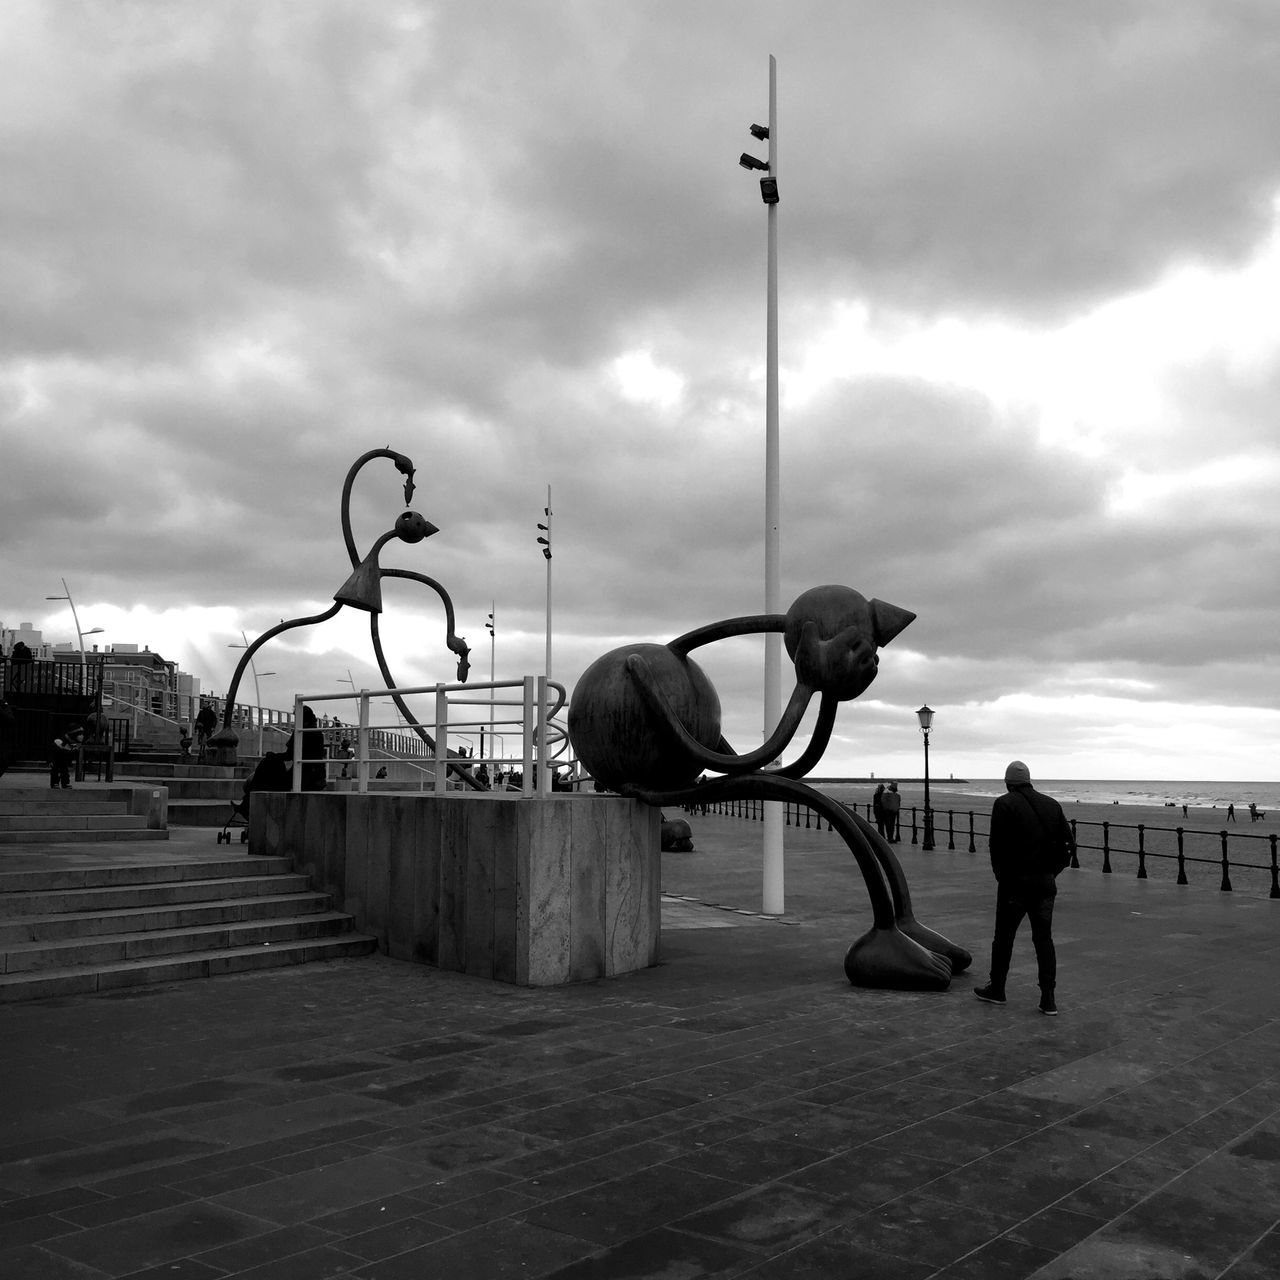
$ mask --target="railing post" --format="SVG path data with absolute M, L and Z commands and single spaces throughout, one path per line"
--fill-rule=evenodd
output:
M 1177 844 L 1178 874 L 1176 884 L 1185 886 L 1189 883 L 1186 875 L 1184 849 L 1184 830 L 1181 826 L 1176 828 Z
M 1104 856 L 1102 870 L 1103 874 L 1112 874 L 1112 868 L 1110 862 L 1109 829 L 1110 823 L 1104 820 L 1103 825 L 1103 854 Z
M 1148 878 L 1145 860 L 1144 833 L 1144 824 L 1138 824 L 1138 864 L 1137 879 L 1144 879 Z
M 911 812 L 912 814 L 912 834 L 911 843 L 913 846 L 918 844 L 917 818 L 917 810 L 913 804 Z
M 301 697 L 295 696 L 294 715 L 293 752 L 291 782 L 291 790 L 295 792 L 301 792 L 302 788 L 303 728 L 303 701 Z
M 1072 849 L 1070 865 L 1072 869 L 1079 869 L 1077 829 L 1077 819 L 1070 819 L 1070 827 L 1072 835 Z
M 1222 876 L 1220 889 L 1223 893 L 1233 891 L 1229 876 L 1228 833 L 1225 829 L 1220 832 Z
M 549 733 L 547 719 L 548 696 L 547 679 L 545 675 L 537 677 L 537 711 L 538 793 L 544 797 L 551 794 L 552 769 L 550 764 Z
M 535 711 L 536 682 L 533 676 L 525 676 L 523 682 L 523 715 L 522 730 L 523 770 L 521 792 L 522 797 L 530 797 L 534 794 L 533 781 L 533 746 Z
M 1280 866 L 1277 862 L 1277 834 L 1271 834 L 1269 840 L 1271 859 L 1271 886 L 1270 897 L 1274 899 L 1280 898 Z
M 974 826 L 974 816 L 973 811 L 969 811 L 968 816 L 969 839 L 968 848 L 968 853 L 976 853 L 975 835 Z
M 369 692 L 367 688 L 361 690 L 358 704 L 357 765 L 357 792 L 367 794 L 369 787 L 369 764 L 370 742 L 369 715 Z
M 954 826 L 954 814 L 952 810 L 948 810 L 948 847 L 949 851 L 955 851 Z
M 435 758 L 434 793 L 438 795 L 445 793 L 447 786 L 448 767 L 447 761 L 448 704 L 444 683 L 437 683 L 435 687 Z

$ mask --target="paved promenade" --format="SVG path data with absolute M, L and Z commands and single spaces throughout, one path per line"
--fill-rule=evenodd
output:
M 852 859 L 821 829 L 788 831 L 787 915 L 758 918 L 760 824 L 712 816 L 694 820 L 697 853 L 665 855 L 663 964 L 632 977 L 552 990 L 522 990 L 376 958 L 0 1008 L 0 1276 L 7 1280 L 119 1277 L 410 1280 L 753 1277 L 894 1280 L 1265 1278 L 1280 1276 L 1280 910 L 1266 895 L 1079 871 L 1063 873 L 1057 917 L 1060 1018 L 1039 1015 L 1029 937 L 1019 938 L 1006 1008 L 976 1002 L 971 988 L 985 979 L 993 896 L 985 855 L 901 849 L 920 919 L 973 950 L 976 964 L 941 995 L 853 990 L 840 968 L 845 947 L 870 924 L 866 897 Z M 168 845 L 138 847 L 139 858 L 214 852 L 212 831 L 175 832 Z M 9 850 L 2 861 L 129 855 L 126 847 Z

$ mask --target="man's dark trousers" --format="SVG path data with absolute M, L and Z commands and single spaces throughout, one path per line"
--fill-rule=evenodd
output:
M 1053 876 L 1035 876 L 998 883 L 995 926 L 991 962 L 991 985 L 1000 993 L 1004 992 L 1016 934 L 1024 916 L 1029 918 L 1037 960 L 1039 984 L 1042 995 L 1053 996 L 1056 983 L 1056 955 L 1052 938 L 1052 920 L 1056 888 Z

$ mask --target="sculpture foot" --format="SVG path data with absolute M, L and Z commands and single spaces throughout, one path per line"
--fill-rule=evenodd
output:
M 884 929 L 874 927 L 849 947 L 844 962 L 845 973 L 852 985 L 866 987 L 905 990 L 946 990 L 950 983 L 952 972 L 950 963 L 944 956 L 936 954 L 895 927 Z
M 963 972 L 969 968 L 973 958 L 971 953 L 918 921 L 912 915 L 897 919 L 897 926 L 903 934 L 924 946 L 929 951 L 946 959 L 950 963 L 952 975 Z

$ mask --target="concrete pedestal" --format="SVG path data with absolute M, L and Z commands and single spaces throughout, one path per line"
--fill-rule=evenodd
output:
M 611 795 L 563 794 L 531 798 L 493 793 L 413 794 L 254 793 L 249 824 L 249 853 L 285 856 L 319 888 L 333 895 L 335 907 L 354 916 L 357 928 L 378 938 L 381 951 L 393 957 L 526 986 L 554 985 L 629 972 L 656 964 L 660 922 L 660 813 L 655 809 Z

